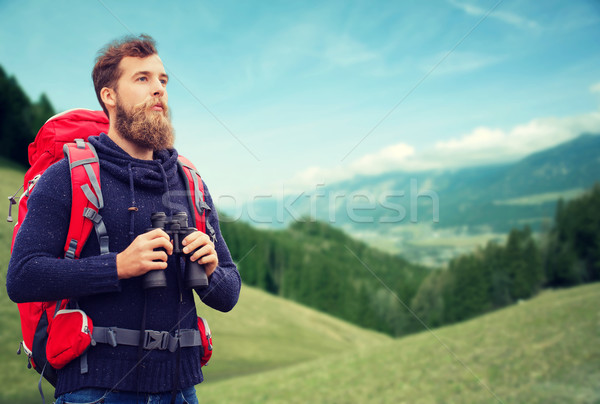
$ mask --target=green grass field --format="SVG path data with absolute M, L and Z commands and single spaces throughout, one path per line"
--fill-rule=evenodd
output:
M 577 188 L 566 191 L 556 192 L 550 192 L 503 200 L 494 201 L 494 205 L 514 205 L 518 206 L 529 205 L 537 205 L 545 203 L 553 203 L 557 201 L 561 198 L 568 200 L 576 198 L 580 196 L 586 192 L 586 189 L 580 188 Z
M 600 283 L 561 291 L 548 291 L 529 301 L 467 322 L 403 338 L 381 345 L 335 354 L 287 368 L 198 385 L 198 395 L 202 403 L 476 403 L 600 403 Z
M 198 305 L 199 313 L 208 320 L 213 334 L 214 352 L 209 365 L 203 368 L 205 376 L 205 385 L 221 380 L 273 370 L 277 371 L 289 366 L 345 352 L 359 351 L 368 347 L 384 344 L 394 340 L 386 335 L 362 329 L 322 313 L 244 285 L 237 306 L 230 313 L 221 313 L 211 309 L 202 304 Z

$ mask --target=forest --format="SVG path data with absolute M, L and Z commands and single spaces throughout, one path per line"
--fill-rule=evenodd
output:
M 415 314 L 431 327 L 460 321 L 530 298 L 543 289 L 569 287 L 600 280 L 600 212 L 598 208 L 600 201 L 600 184 L 596 184 L 593 188 L 580 197 L 567 202 L 558 200 L 554 223 L 549 231 L 536 240 L 528 227 L 511 230 L 504 246 L 492 241 L 474 253 L 466 254 L 450 261 L 447 270 L 435 270 L 424 281 L 410 305 Z
M 24 166 L 28 166 L 27 153 L 28 146 L 34 139 L 39 129 L 47 119 L 55 114 L 54 110 L 47 96 L 43 93 L 37 102 L 32 102 L 22 89 L 13 75 L 9 77 L 0 65 L 0 145 L 0 157 L 4 157 Z

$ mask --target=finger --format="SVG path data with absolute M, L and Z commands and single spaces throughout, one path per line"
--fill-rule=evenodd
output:
M 212 243 L 204 246 L 195 252 L 190 256 L 190 260 L 194 261 L 199 260 L 199 259 L 204 257 L 213 256 L 217 257 L 217 255 L 213 244 L 212 246 Z
M 139 235 L 136 239 L 140 244 L 151 243 L 147 245 L 153 248 L 160 248 L 162 247 L 168 250 L 170 250 L 172 246 L 169 235 L 165 231 L 161 229 L 155 229 L 148 232 Z
M 210 241 L 210 238 L 204 233 L 200 231 L 196 231 L 188 235 L 182 240 L 182 244 L 185 246 L 197 243 L 201 243 L 199 244 L 201 245 L 205 244 L 208 241 Z
M 215 266 L 219 265 L 218 264 L 218 256 L 215 254 L 209 254 L 211 255 L 206 255 L 201 257 L 197 262 L 203 265 L 208 265 L 212 264 Z
M 164 270 L 166 269 L 168 265 L 166 261 L 157 260 L 155 261 L 151 261 L 147 263 L 146 267 L 148 271 L 153 270 Z
M 202 234 L 204 235 L 197 238 L 192 241 L 187 245 L 184 247 L 183 252 L 186 254 L 192 253 L 193 251 L 198 250 L 207 246 L 211 246 L 214 250 L 214 245 L 210 239 L 206 234 Z
M 147 259 L 150 261 L 160 261 L 165 262 L 168 260 L 168 256 L 166 252 L 162 251 L 158 250 L 160 251 L 153 251 L 148 255 Z
M 210 254 L 210 247 L 209 245 L 205 245 L 195 251 L 191 254 L 189 258 L 191 261 L 195 261 L 205 255 Z
M 210 255 L 212 256 L 207 256 L 200 259 L 198 262 L 202 264 L 205 270 L 207 276 L 211 276 L 213 272 L 214 272 L 218 265 L 218 257 L 215 255 Z M 205 261 L 206 262 L 201 262 L 201 261 Z
M 153 239 L 161 237 L 168 239 L 169 239 L 169 235 L 162 229 L 158 228 L 147 232 L 141 235 L 146 237 L 149 239 Z
M 187 235 L 182 241 L 183 244 L 186 245 L 192 242 L 196 239 L 205 236 L 205 233 L 196 230 L 196 231 L 193 232 Z
M 152 250 L 163 248 L 169 256 L 170 254 L 171 256 L 173 249 L 173 245 L 168 237 L 166 238 L 161 236 L 150 240 L 148 242 L 148 248 Z

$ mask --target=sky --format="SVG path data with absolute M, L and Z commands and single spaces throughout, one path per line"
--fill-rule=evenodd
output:
M 45 92 L 57 111 L 81 107 L 99 110 L 90 75 L 99 48 L 122 35 L 146 33 L 155 38 L 162 61 L 170 77 L 168 91 L 178 151 L 195 162 L 216 202 L 239 204 L 253 198 L 311 189 L 358 175 L 373 175 L 388 171 L 438 169 L 512 161 L 588 132 L 600 133 L 600 6 L 599 0 L 545 1 L 489 0 L 387 1 L 153 1 L 86 0 L 22 1 L 0 0 L 0 66 L 17 80 L 33 101 Z

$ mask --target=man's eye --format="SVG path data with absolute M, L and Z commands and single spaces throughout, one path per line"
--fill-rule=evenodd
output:
M 138 81 L 147 81 L 147 78 L 143 76 L 141 77 L 140 78 L 139 76 Z
M 169 80 L 163 79 L 161 79 L 160 82 L 164 85 L 166 86 L 168 81 Z

